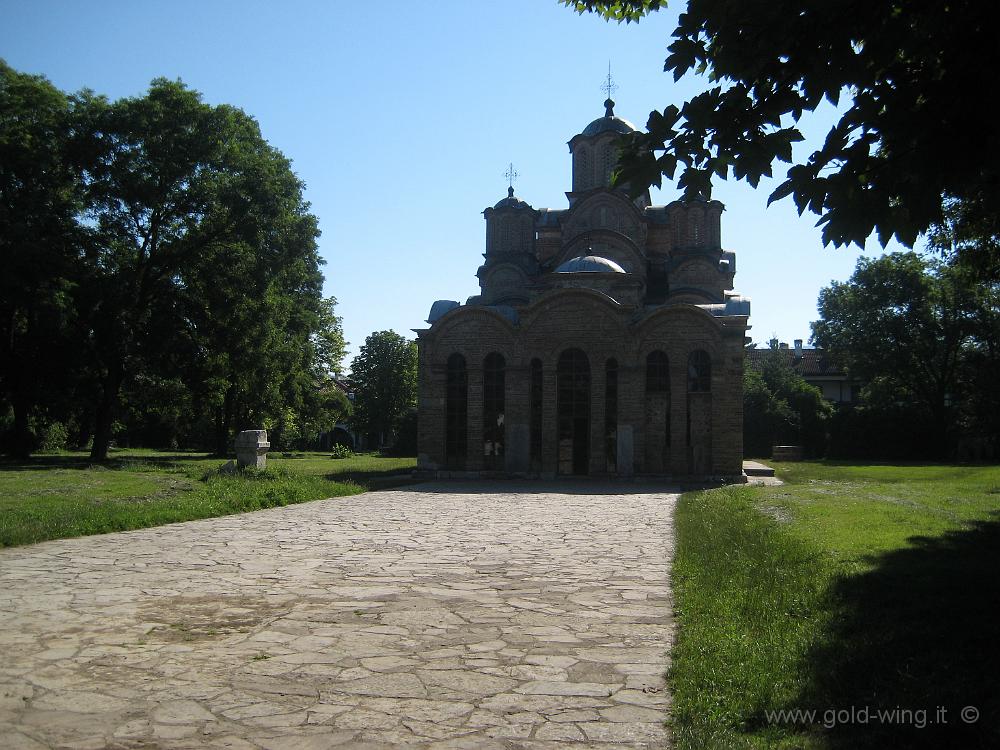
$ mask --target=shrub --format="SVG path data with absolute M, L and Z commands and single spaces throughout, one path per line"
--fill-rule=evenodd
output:
M 53 452 L 61 450 L 65 448 L 69 437 L 67 428 L 62 422 L 57 421 L 47 424 L 42 433 L 39 448 L 42 452 Z
M 331 449 L 331 458 L 336 459 L 343 459 L 351 457 L 353 455 L 353 451 L 347 446 L 339 443 L 333 445 Z

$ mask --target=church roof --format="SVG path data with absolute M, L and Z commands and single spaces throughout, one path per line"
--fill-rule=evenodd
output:
M 596 272 L 603 273 L 626 273 L 623 268 L 612 260 L 598 256 L 589 255 L 591 256 L 580 256 L 569 260 L 558 266 L 555 270 L 556 273 L 574 273 L 587 272 L 592 273 Z
M 622 134 L 636 133 L 638 129 L 629 121 L 614 115 L 613 111 L 614 101 L 608 98 L 605 102 L 606 112 L 605 116 L 594 120 L 580 133 L 585 136 L 595 136 L 601 133 L 610 131 Z
M 500 200 L 494 205 L 494 209 L 507 208 L 531 209 L 531 205 L 514 196 L 514 191 L 513 187 L 508 187 L 508 196 Z

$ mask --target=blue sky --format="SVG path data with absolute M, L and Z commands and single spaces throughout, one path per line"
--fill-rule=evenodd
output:
M 520 176 L 515 186 L 518 196 L 537 207 L 565 208 L 571 168 L 566 141 L 603 113 L 601 86 L 610 60 L 618 87 L 616 113 L 642 127 L 650 110 L 681 102 L 707 83 L 693 76 L 676 83 L 661 70 L 675 13 L 658 13 L 636 25 L 609 24 L 594 15 L 580 16 L 552 0 L 462 0 L 422 3 L 280 2 L 73 2 L 0 0 L 0 56 L 17 70 L 44 75 L 64 91 L 88 87 L 111 98 L 142 94 L 153 77 L 179 78 L 210 101 L 238 106 L 259 120 L 264 136 L 292 160 L 321 226 L 320 251 L 325 260 L 326 293 L 337 297 L 352 356 L 371 331 L 390 329 L 411 337 L 435 299 L 463 299 L 479 291 L 475 274 L 484 250 L 485 223 L 480 212 L 506 194 L 505 170 L 512 161 Z M 722 226 L 723 247 L 737 252 L 736 290 L 752 298 L 751 334 L 755 341 L 807 339 L 820 287 L 851 275 L 860 252 L 855 248 L 823 248 L 813 215 L 799 217 L 789 200 L 765 208 L 773 181 L 755 189 L 734 181 L 719 183 L 713 196 L 727 204 Z M 813 144 L 829 129 L 834 112 L 824 111 L 802 123 Z M 652 195 L 658 205 L 680 197 L 672 183 Z M 873 239 L 865 252 L 882 252 Z

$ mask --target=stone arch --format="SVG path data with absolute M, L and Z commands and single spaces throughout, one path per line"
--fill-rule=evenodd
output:
M 490 267 L 486 272 L 482 280 L 482 288 L 493 293 L 503 290 L 512 289 L 523 289 L 527 283 L 527 276 L 519 266 L 513 263 L 503 262 Z
M 645 245 L 647 230 L 646 220 L 642 211 L 622 193 L 614 192 L 598 188 L 579 198 L 568 211 L 562 222 L 564 238 L 572 239 L 579 234 L 604 229 L 626 235 L 635 245 Z M 606 209 L 607 215 L 615 217 L 609 226 L 603 226 L 600 217 L 601 209 Z
M 521 335 L 526 357 L 538 356 L 546 366 L 554 366 L 562 349 L 567 346 L 580 346 L 591 355 L 618 356 L 623 343 L 629 336 L 625 309 L 606 294 L 592 289 L 578 288 L 565 288 L 549 291 L 520 310 L 522 322 Z
M 644 274 L 646 259 L 638 245 L 628 236 L 612 230 L 599 229 L 582 234 L 578 234 L 566 243 L 555 257 L 555 267 L 575 257 L 587 254 L 593 254 L 605 257 L 618 263 L 626 272 Z
M 688 286 L 716 290 L 720 285 L 718 266 L 718 259 L 699 255 L 682 260 L 670 273 L 670 281 L 672 286 Z
M 640 342 L 640 351 L 647 354 L 652 342 L 677 341 L 676 331 L 683 328 L 685 334 L 683 338 L 689 341 L 695 341 L 712 354 L 721 336 L 721 324 L 709 312 L 694 304 L 679 303 L 667 305 L 653 310 L 633 325 Z
M 479 361 L 492 347 L 501 346 L 504 354 L 508 356 L 516 337 L 516 332 L 511 322 L 500 313 L 487 307 L 472 305 L 462 305 L 448 312 L 435 322 L 432 336 L 427 338 L 435 350 L 451 348 L 459 350 L 467 357 Z

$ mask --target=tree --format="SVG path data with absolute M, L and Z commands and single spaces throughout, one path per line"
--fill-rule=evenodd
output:
M 391 440 L 407 410 L 416 405 L 417 383 L 417 348 L 415 342 L 408 340 L 392 331 L 378 331 L 368 336 L 358 355 L 352 360 L 351 377 L 356 386 L 354 408 L 352 420 L 358 430 L 374 437 L 381 447 Z
M 347 343 L 344 337 L 341 317 L 334 314 L 337 303 L 336 298 L 331 296 L 321 301 L 318 313 L 318 326 L 312 337 L 312 343 L 316 353 L 315 365 L 317 379 L 323 379 L 329 377 L 337 377 L 341 374 L 343 360 L 346 354 Z
M 966 350 L 976 326 L 972 322 L 971 291 L 959 270 L 909 252 L 889 254 L 873 260 L 860 259 L 852 277 L 845 283 L 836 282 L 821 291 L 818 304 L 821 319 L 813 324 L 813 341 L 846 366 L 851 375 L 868 383 L 862 399 L 886 409 L 913 408 L 925 422 L 923 440 L 937 455 L 943 455 L 956 426 Z
M 252 343 L 261 339 L 287 352 L 289 342 L 308 338 L 316 314 L 322 278 L 315 246 L 316 224 L 301 196 L 301 184 L 291 172 L 288 161 L 264 141 L 254 120 L 234 107 L 205 105 L 198 94 L 178 82 L 156 79 L 146 95 L 111 103 L 95 98 L 88 103 L 87 133 L 91 134 L 94 157 L 84 174 L 87 204 L 86 220 L 95 228 L 86 253 L 86 275 L 80 295 L 82 314 L 87 323 L 90 361 L 99 383 L 92 459 L 106 458 L 118 397 L 137 360 L 152 358 L 197 318 L 191 291 L 218 286 L 234 293 L 218 305 L 232 304 L 244 310 L 244 328 L 228 330 L 229 338 Z M 259 372 L 267 357 L 256 357 L 242 375 L 264 384 L 263 392 L 281 390 L 278 375 Z M 302 291 L 295 298 L 315 301 L 299 310 L 281 294 L 291 289 Z M 229 269 L 235 264 L 248 274 L 235 281 Z M 278 309 L 283 314 L 276 323 L 268 316 Z M 278 357 L 277 368 L 290 364 Z
M 3 260 L 3 271 L 0 275 L 0 404 L 6 403 L 14 414 L 10 447 L 12 454 L 25 458 L 32 450 L 33 436 L 29 426 L 34 412 L 50 393 L 66 393 L 73 385 L 75 369 L 62 364 L 76 356 L 80 338 L 71 334 L 76 317 L 72 298 L 78 269 L 77 251 L 80 232 L 75 221 L 81 198 L 77 176 L 77 156 L 72 147 L 74 102 L 43 78 L 17 73 L 0 59 L 0 256 Z
M 1000 371 L 1000 236 L 989 222 L 982 221 L 977 210 L 957 201 L 951 201 L 945 206 L 945 220 L 931 231 L 929 246 L 947 259 L 951 276 L 961 287 L 970 335 L 963 349 L 963 373 L 965 398 L 961 402 L 963 420 L 968 428 L 992 444 L 994 453 L 1000 445 L 1000 389 L 997 385 L 997 375 Z
M 747 456 L 768 456 L 774 444 L 797 444 L 802 446 L 808 456 L 821 456 L 825 453 L 827 424 L 833 409 L 823 398 L 819 389 L 807 383 L 792 366 L 789 351 L 780 349 L 777 340 L 772 340 L 765 357 L 759 360 L 757 366 L 747 365 L 744 370 L 744 449 Z
M 942 220 L 942 199 L 959 200 L 996 234 L 1000 223 L 1000 143 L 991 121 L 983 115 L 983 104 L 998 99 L 997 81 L 979 73 L 1000 68 L 992 4 L 971 0 L 944 3 L 892 1 L 835 3 L 797 1 L 689 0 L 674 32 L 664 69 L 677 79 L 691 71 L 707 76 L 712 86 L 689 101 L 650 113 L 646 133 L 633 134 L 625 142 L 619 180 L 640 191 L 683 168 L 678 184 L 688 197 L 710 196 L 712 179 L 733 176 L 756 186 L 777 161 L 793 162 L 792 144 L 803 139 L 797 125 L 804 112 L 814 112 L 824 100 L 839 105 L 843 96 L 848 101 L 821 148 L 788 168 L 786 178 L 771 194 L 769 202 L 791 195 L 800 213 L 807 209 L 818 215 L 825 243 L 862 245 L 874 231 L 884 247 L 892 236 L 911 246 L 919 234 Z M 613 20 L 630 22 L 667 5 L 667 0 L 562 0 L 579 11 L 596 11 Z

